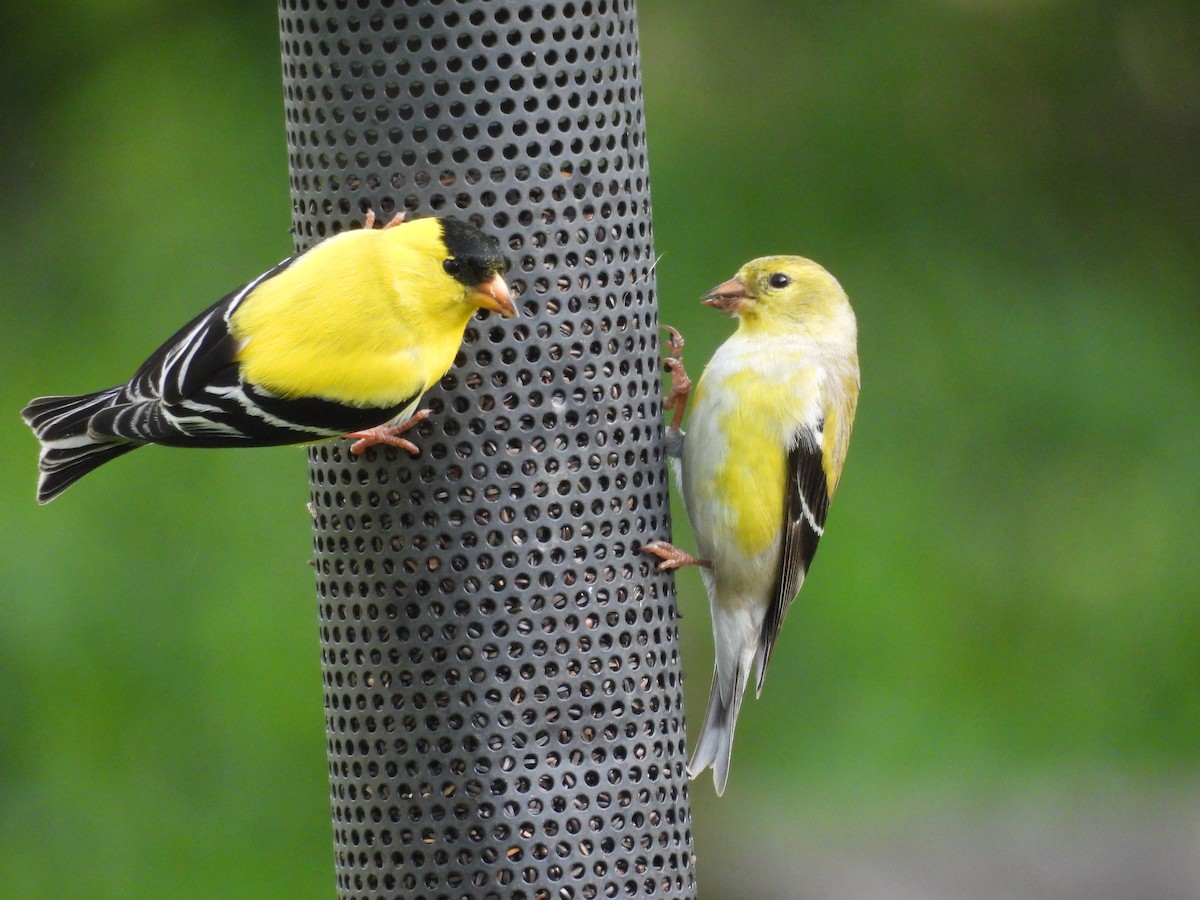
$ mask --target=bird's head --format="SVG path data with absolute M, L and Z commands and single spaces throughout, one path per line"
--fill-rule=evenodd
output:
M 744 265 L 733 278 L 719 285 L 702 297 L 702 302 L 728 315 L 736 315 L 744 326 L 780 329 L 794 326 L 809 329 L 831 322 L 853 316 L 845 293 L 836 279 L 817 263 L 799 256 L 772 256 L 755 259 Z
M 510 267 L 509 261 L 502 252 L 498 239 L 484 233 L 469 223 L 450 217 L 438 219 L 441 227 L 441 241 L 446 251 L 441 265 L 444 272 L 467 289 L 467 298 L 480 308 L 495 312 L 507 318 L 516 317 L 517 311 L 510 290 L 503 277 Z

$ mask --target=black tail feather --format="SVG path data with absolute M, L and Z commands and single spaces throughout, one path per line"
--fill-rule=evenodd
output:
M 44 397 L 33 400 L 22 411 L 22 417 L 42 443 L 39 464 L 40 475 L 37 495 L 38 503 L 47 503 L 80 478 L 100 465 L 135 448 L 141 444 L 117 438 L 97 437 L 89 432 L 88 422 L 95 413 L 111 404 L 121 391 L 120 387 L 85 395 Z

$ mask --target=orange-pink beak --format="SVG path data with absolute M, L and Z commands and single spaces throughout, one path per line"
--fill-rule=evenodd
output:
M 741 311 L 747 304 L 749 300 L 749 293 L 744 283 L 735 278 L 726 281 L 704 295 L 701 299 L 703 304 L 714 308 L 727 315 L 732 315 Z
M 497 313 L 506 318 L 512 318 L 517 316 L 517 311 L 509 288 L 500 274 L 494 274 L 490 278 L 474 287 L 474 298 L 480 307 Z

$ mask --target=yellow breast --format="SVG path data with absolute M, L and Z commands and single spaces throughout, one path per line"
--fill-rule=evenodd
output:
M 778 415 L 771 415 L 772 395 L 779 386 L 765 383 L 758 372 L 744 370 L 726 375 L 718 385 L 708 385 L 705 378 L 698 387 L 690 421 L 685 473 L 689 486 L 689 507 L 696 507 L 696 523 L 711 523 L 712 533 L 703 540 L 717 554 L 716 542 L 732 540 L 738 553 L 751 558 L 768 550 L 781 534 L 787 473 L 787 458 Z M 708 530 L 708 525 L 699 525 L 698 530 Z

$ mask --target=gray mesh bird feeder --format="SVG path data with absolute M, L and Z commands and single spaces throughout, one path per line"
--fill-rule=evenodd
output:
M 456 0 L 281 0 L 280 15 L 287 131 L 297 249 L 364 220 L 365 213 L 459 216 L 500 237 L 514 264 L 509 276 L 521 318 L 472 322 L 454 369 L 424 401 L 434 415 L 409 435 L 422 448 L 418 457 L 386 447 L 351 456 L 346 441 L 319 444 L 309 454 L 338 896 L 570 898 L 696 896 L 673 582 L 635 552 L 640 542 L 669 531 L 650 206 L 635 5 L 631 0 L 514 3 Z

